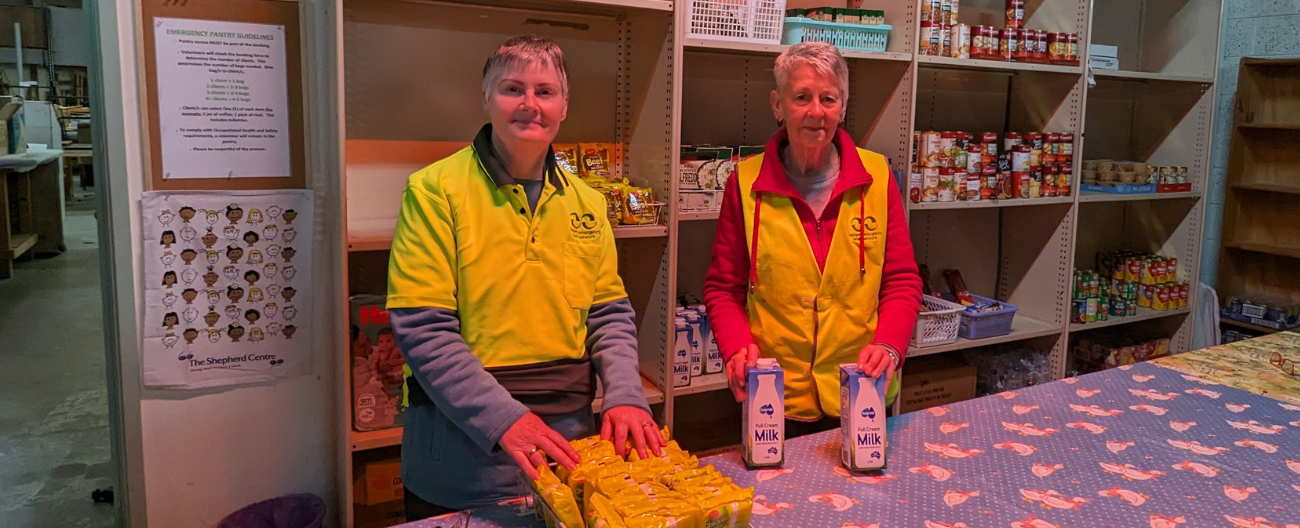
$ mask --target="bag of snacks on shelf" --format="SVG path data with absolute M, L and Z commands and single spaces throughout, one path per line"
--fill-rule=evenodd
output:
M 621 223 L 627 225 L 653 225 L 658 223 L 658 208 L 655 203 L 652 189 L 646 188 L 629 187 L 624 196 L 624 216 Z
M 581 176 L 582 172 L 580 167 L 578 153 L 579 145 L 575 144 L 552 144 L 556 163 L 562 170 L 570 174 Z
M 600 143 L 580 143 L 581 174 L 582 178 L 602 178 L 606 180 L 612 180 L 615 176 L 612 169 L 614 160 L 613 150 L 610 144 Z
M 531 482 L 535 491 L 542 498 L 555 514 L 559 521 L 567 527 L 582 527 L 582 516 L 571 488 L 560 481 L 547 465 L 538 466 L 539 478 Z

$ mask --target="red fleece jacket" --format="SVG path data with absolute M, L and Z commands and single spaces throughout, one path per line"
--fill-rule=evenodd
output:
M 778 154 L 787 142 L 786 131 L 780 130 L 766 145 L 763 165 L 754 186 L 757 192 L 776 192 L 792 199 L 811 245 L 820 240 L 812 249 L 819 265 L 823 269 L 833 236 L 818 236 L 818 228 L 826 235 L 835 232 L 843 192 L 858 185 L 889 185 L 884 264 L 882 268 L 877 330 L 872 343 L 888 344 L 905 357 L 921 303 L 921 284 L 901 196 L 890 174 L 868 174 L 857 154 L 856 146 L 848 133 L 841 129 L 835 138 L 841 157 L 841 171 L 830 201 L 822 213 L 819 224 L 807 202 L 788 180 Z M 746 301 L 750 269 L 750 256 L 746 241 L 742 202 L 737 178 L 734 174 L 727 184 L 717 227 L 711 262 L 703 288 L 710 324 L 725 360 L 754 342 L 749 326 Z

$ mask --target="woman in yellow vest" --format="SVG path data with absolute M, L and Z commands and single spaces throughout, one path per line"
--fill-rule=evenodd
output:
M 780 128 L 767 144 L 763 154 L 741 162 L 726 187 L 711 263 L 704 290 L 710 322 L 727 364 L 729 383 L 738 401 L 744 400 L 746 373 L 760 356 L 776 358 L 784 370 L 787 437 L 839 426 L 839 364 L 853 363 L 870 375 L 888 377 L 890 402 L 898 391 L 893 374 L 901 365 L 920 307 L 921 286 L 900 193 L 883 155 L 859 148 L 841 127 L 849 96 L 847 63 L 831 44 L 811 42 L 793 46 L 778 57 L 774 69 L 777 87 L 771 94 L 771 106 Z

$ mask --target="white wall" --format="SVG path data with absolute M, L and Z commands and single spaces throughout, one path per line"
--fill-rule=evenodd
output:
M 120 380 L 122 446 L 114 449 L 126 456 L 126 486 L 133 527 L 182 528 L 214 526 L 227 514 L 247 504 L 285 494 L 308 492 L 322 497 L 332 510 L 326 525 L 333 526 L 337 516 L 339 428 L 343 426 L 334 385 L 335 329 L 344 301 L 322 302 L 315 313 L 313 374 L 261 385 L 187 392 L 146 390 L 140 386 L 139 340 L 142 315 L 140 194 L 148 188 L 144 147 L 141 140 L 143 96 L 139 90 L 140 67 L 136 0 L 116 0 L 116 4 L 102 1 L 99 10 L 100 42 L 105 68 L 105 121 L 108 127 L 106 150 L 113 236 L 112 256 L 117 264 L 116 281 Z M 314 261 L 316 277 L 336 277 L 342 244 L 338 218 L 337 163 L 330 167 L 331 143 L 320 141 L 321 130 L 309 131 L 308 170 L 318 195 Z M 310 51 L 303 75 L 320 78 L 320 51 Z M 319 33 L 309 30 L 314 16 L 310 15 L 303 21 L 304 39 L 315 39 L 313 49 L 325 48 Z M 330 281 L 319 280 L 315 298 L 331 299 Z M 323 13 L 325 9 L 318 0 L 301 1 L 310 13 Z M 309 98 L 316 104 L 308 112 L 329 108 L 318 96 Z M 313 90 L 321 90 L 319 82 L 303 82 Z

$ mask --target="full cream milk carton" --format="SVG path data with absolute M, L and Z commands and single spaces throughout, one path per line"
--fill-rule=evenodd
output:
M 677 317 L 684 319 L 688 325 L 690 342 L 689 353 L 691 377 L 700 377 L 703 373 L 703 359 L 705 351 L 705 346 L 701 339 L 702 335 L 702 324 L 703 318 L 696 311 L 685 308 L 677 308 Z
M 784 387 L 783 370 L 774 358 L 759 358 L 755 367 L 748 369 L 746 386 L 747 397 L 742 407 L 742 445 L 744 462 L 751 467 L 762 467 L 779 466 L 783 465 L 784 425 Z
M 701 316 L 700 334 L 699 341 L 704 349 L 704 357 L 703 374 L 714 374 L 723 372 L 724 368 L 723 361 L 716 339 L 708 319 L 706 307 L 702 304 L 697 304 L 690 307 Z
M 884 377 L 874 378 L 861 372 L 855 364 L 842 364 L 840 368 L 841 390 L 842 461 L 847 468 L 853 471 L 867 471 L 880 470 L 886 468 L 886 417 L 885 406 L 886 382 Z
M 676 329 L 672 362 L 673 366 L 673 387 L 680 387 L 689 386 L 691 381 L 691 372 L 690 357 L 692 346 L 692 339 L 690 327 L 683 317 L 675 318 Z

